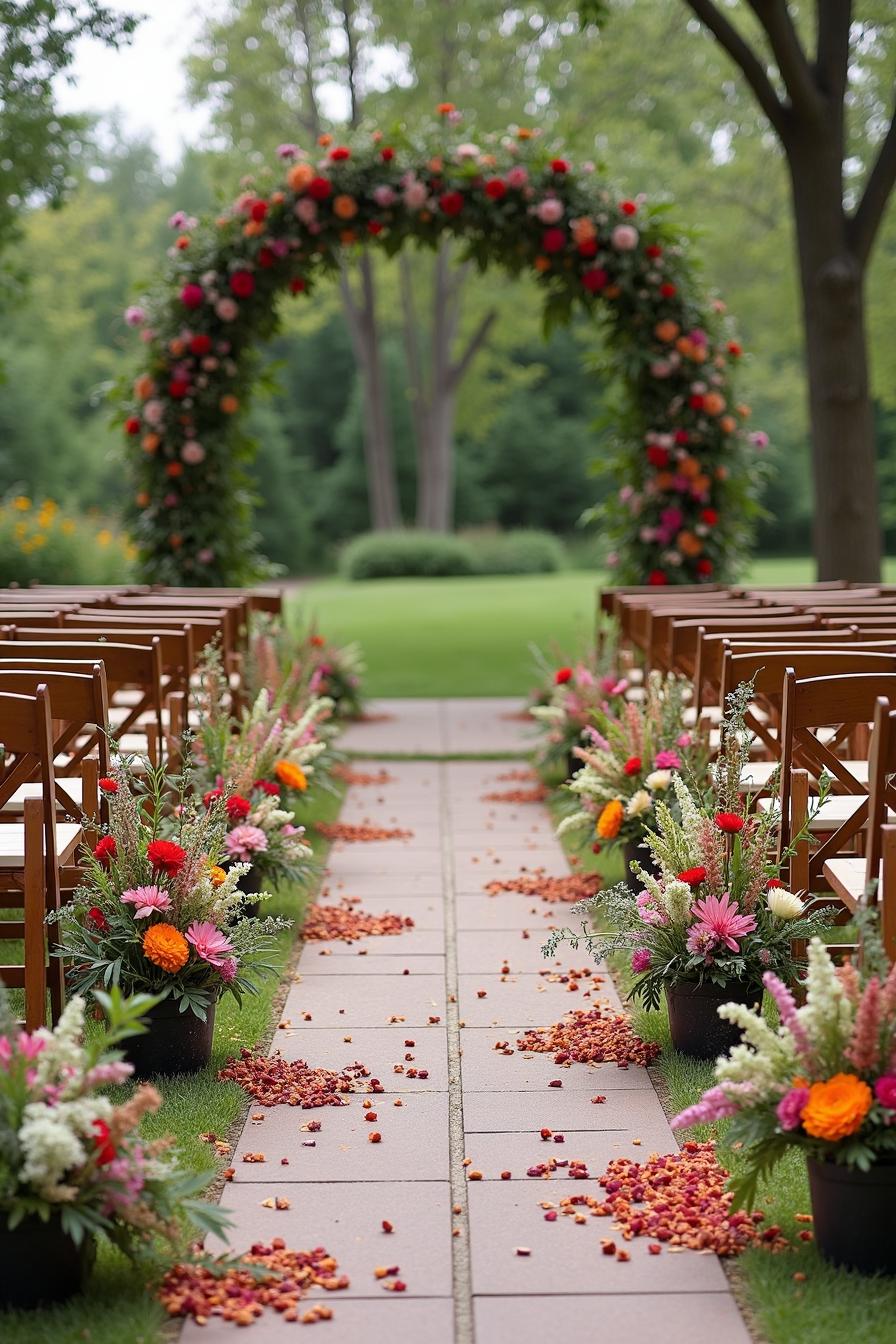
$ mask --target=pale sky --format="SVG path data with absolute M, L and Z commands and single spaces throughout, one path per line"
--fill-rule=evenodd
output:
M 83 42 L 73 67 L 74 84 L 61 83 L 58 98 L 63 111 L 121 114 L 124 130 L 130 134 L 148 133 L 165 164 L 175 163 L 184 145 L 196 143 L 206 124 L 205 112 L 187 105 L 182 64 L 200 27 L 202 12 L 209 13 L 214 0 L 198 4 L 176 0 L 106 0 L 114 9 L 147 15 L 136 31 L 131 46 L 117 52 L 96 42 Z

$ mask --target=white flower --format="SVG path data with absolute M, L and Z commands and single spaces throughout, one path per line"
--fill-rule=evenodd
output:
M 664 890 L 664 897 L 665 905 L 672 923 L 678 925 L 686 923 L 690 915 L 691 909 L 692 892 L 687 883 L 676 880 L 666 884 Z
M 559 838 L 572 831 L 580 829 L 593 821 L 591 814 L 585 811 L 579 811 L 563 819 L 558 826 L 556 830 L 556 834 Z
M 645 778 L 645 783 L 648 789 L 655 791 L 668 790 L 672 779 L 672 771 L 667 769 L 665 770 L 655 770 Z
M 630 817 L 638 817 L 649 811 L 652 805 L 651 795 L 644 789 L 639 789 L 630 799 L 626 808 L 626 815 Z
M 768 894 L 767 901 L 770 912 L 784 921 L 788 921 L 799 918 L 802 914 L 804 906 L 800 897 L 783 888 L 774 888 Z

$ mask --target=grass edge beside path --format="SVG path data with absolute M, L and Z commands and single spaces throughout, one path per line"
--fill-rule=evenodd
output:
M 173 1135 L 182 1164 L 189 1170 L 209 1173 L 206 1197 L 216 1202 L 226 1186 L 220 1174 L 230 1163 L 229 1157 L 218 1157 L 212 1144 L 199 1139 L 199 1133 L 210 1133 L 235 1146 L 253 1101 L 236 1083 L 219 1081 L 217 1072 L 243 1046 L 268 1048 L 302 947 L 301 928 L 306 909 L 319 898 L 329 843 L 314 830 L 315 823 L 337 819 L 347 788 L 334 780 L 332 793 L 323 788 L 296 817 L 307 828 L 318 871 L 307 888 L 282 887 L 266 905 L 268 913 L 284 915 L 295 922 L 278 937 L 276 975 L 262 982 L 259 996 L 246 998 L 241 1009 L 229 994 L 218 1004 L 211 1064 L 198 1074 L 153 1079 L 164 1099 L 159 1113 L 144 1118 L 140 1131 L 148 1141 Z M 155 1284 L 174 1259 L 165 1253 L 145 1268 L 137 1269 L 120 1253 L 103 1241 L 85 1293 L 66 1304 L 31 1312 L 0 1313 L 0 1342 L 6 1344 L 160 1344 L 178 1336 L 181 1323 L 170 1319 L 154 1295 Z M 248 1248 L 233 1243 L 231 1250 L 238 1254 Z M 129 1086 L 119 1091 L 123 1097 L 133 1089 Z

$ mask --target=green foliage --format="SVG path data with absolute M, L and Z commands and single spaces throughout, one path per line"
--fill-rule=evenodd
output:
M 550 533 L 533 529 L 518 529 L 504 533 L 491 531 L 469 532 L 462 537 L 473 547 L 477 572 L 488 575 L 551 573 L 567 568 L 567 558 L 562 543 Z
M 52 501 L 35 502 L 23 495 L 14 495 L 0 502 L 0 584 L 58 583 L 81 584 L 126 583 L 134 574 L 135 550 L 115 523 L 109 523 L 98 514 L 74 515 L 63 511 Z
M 371 533 L 358 537 L 345 548 L 340 565 L 342 574 L 351 581 L 371 579 L 417 577 L 454 577 L 473 574 L 476 570 L 476 558 L 471 546 L 458 537 L 419 530 L 388 533 Z

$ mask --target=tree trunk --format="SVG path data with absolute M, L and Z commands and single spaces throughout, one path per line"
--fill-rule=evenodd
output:
M 376 308 L 376 296 L 370 254 L 364 253 L 359 262 L 362 286 L 360 303 L 354 296 L 346 273 L 342 274 L 342 296 L 357 361 L 360 369 L 364 406 L 363 439 L 372 530 L 392 530 L 402 526 L 395 469 L 388 385 L 383 366 Z
M 836 133 L 787 145 L 793 191 L 796 234 L 805 328 L 814 494 L 814 545 L 818 580 L 879 581 L 881 574 L 881 535 L 875 447 L 865 326 L 864 268 L 848 244 L 842 201 L 841 168 Z

